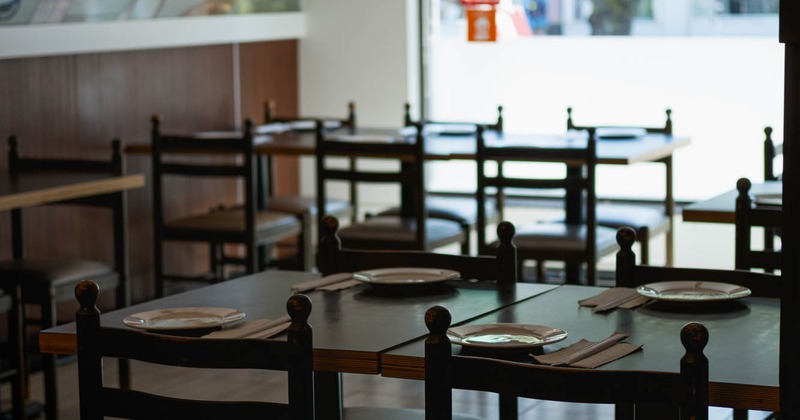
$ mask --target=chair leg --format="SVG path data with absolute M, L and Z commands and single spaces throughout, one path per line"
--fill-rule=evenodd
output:
M 640 243 L 641 257 L 640 264 L 645 265 L 649 265 L 649 243 L 650 239 L 649 230 L 645 228 L 641 228 L 637 234 L 637 239 Z
M 499 420 L 515 420 L 519 418 L 518 399 L 516 395 L 499 394 Z
M 733 409 L 733 420 L 747 420 L 749 416 L 748 410 L 744 409 Z
M 471 229 L 469 225 L 462 225 L 463 233 L 464 234 L 463 239 L 461 243 L 461 255 L 471 255 Z
M 58 418 L 58 400 L 55 355 L 51 354 L 41 354 L 43 374 L 44 378 L 45 408 L 46 420 L 54 420 Z M 50 301 L 41 303 L 41 329 L 46 329 L 56 326 L 56 304 L 52 298 Z
M 16 370 L 12 379 L 12 406 L 13 418 L 17 419 L 21 419 L 25 418 L 26 406 L 26 400 L 28 396 L 28 374 L 26 368 L 25 341 L 23 318 L 22 311 L 24 306 L 20 300 L 20 293 L 18 285 L 12 295 L 12 305 L 10 313 L 8 315 L 8 332 L 10 352 L 11 368 Z

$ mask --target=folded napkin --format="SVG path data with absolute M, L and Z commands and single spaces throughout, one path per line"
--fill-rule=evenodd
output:
M 353 276 L 352 273 L 338 273 L 313 280 L 296 284 L 292 286 L 291 290 L 295 293 L 301 293 L 317 289 L 326 290 L 339 290 L 359 284 L 359 282 L 353 280 Z M 340 283 L 344 285 L 346 287 L 341 287 Z
M 584 368 L 594 368 L 618 359 L 623 357 L 639 349 L 643 346 L 620 342 L 629 336 L 629 334 L 616 332 L 605 339 L 598 342 L 593 342 L 583 339 L 578 342 L 554 352 L 543 355 L 529 355 L 535 360 L 540 363 L 555 366 L 564 366 Z
M 212 332 L 201 337 L 203 338 L 220 339 L 242 338 L 263 339 L 271 337 L 286 330 L 291 323 L 290 315 L 284 315 L 273 320 L 267 319 L 259 319 L 238 324 L 232 327 Z
M 635 289 L 622 287 L 614 287 L 606 290 L 592 297 L 580 300 L 578 302 L 580 306 L 593 307 L 593 312 L 604 312 L 616 308 L 631 309 L 648 302 L 650 298 L 639 294 Z

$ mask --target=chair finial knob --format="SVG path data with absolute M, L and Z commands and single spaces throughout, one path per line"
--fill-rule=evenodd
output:
M 428 309 L 425 314 L 425 323 L 431 334 L 437 335 L 441 335 L 445 334 L 450 325 L 452 320 L 450 312 L 444 307 L 437 305 Z
M 748 178 L 745 177 L 741 178 L 737 181 L 736 187 L 740 195 L 744 195 L 748 193 L 752 185 L 751 181 Z
M 707 345 L 709 338 L 709 333 L 707 329 L 703 324 L 695 322 L 689 322 L 681 330 L 680 337 L 683 345 L 687 352 L 694 353 L 700 353 Z
M 767 138 L 770 138 L 772 134 L 773 130 L 771 126 L 767 126 L 764 128 L 764 132 Z
M 99 287 L 94 281 L 85 280 L 78 283 L 75 287 L 75 295 L 81 306 L 81 308 L 89 309 L 94 308 L 99 294 Z
M 502 243 L 510 243 L 515 235 L 515 226 L 511 222 L 503 221 L 498 224 L 497 229 L 497 233 L 498 237 Z
M 621 227 L 617 232 L 616 236 L 616 240 L 620 247 L 624 249 L 631 249 L 632 246 L 636 239 L 636 233 L 634 229 L 630 227 Z
M 286 306 L 287 312 L 290 316 L 293 322 L 306 323 L 311 312 L 312 308 L 312 302 L 310 298 L 303 294 L 295 294 L 288 299 Z
M 339 227 L 339 223 L 338 219 L 334 216 L 330 215 L 326 215 L 323 219 L 320 229 L 323 230 L 324 236 L 332 236 L 338 231 Z

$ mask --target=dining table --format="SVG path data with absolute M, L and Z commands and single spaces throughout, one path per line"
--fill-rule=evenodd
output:
M 430 306 L 443 305 L 450 309 L 454 322 L 465 322 L 556 288 L 555 285 L 518 283 L 509 288 L 498 288 L 496 284 L 488 282 L 452 281 L 434 289 L 411 289 L 398 295 L 396 289 L 387 294 L 384 289 L 364 284 L 340 291 L 311 291 L 304 293 L 311 298 L 313 307 L 309 320 L 313 329 L 315 385 L 324 392 L 316 392 L 318 419 L 340 419 L 342 406 L 341 373 L 379 375 L 381 370 L 381 355 L 395 347 L 418 340 L 428 333 L 424 320 L 424 313 Z M 272 270 L 254 274 L 145 302 L 103 314 L 100 321 L 103 326 L 127 328 L 123 322 L 126 316 L 152 310 L 187 307 L 226 307 L 244 312 L 247 319 L 274 319 L 286 313 L 285 306 L 293 285 L 318 278 L 316 273 Z M 40 352 L 59 354 L 75 354 L 77 350 L 77 339 L 73 322 L 39 332 Z
M 680 328 L 689 321 L 701 322 L 709 329 L 710 339 L 705 353 L 710 362 L 710 405 L 778 411 L 778 341 L 780 302 L 774 299 L 747 297 L 715 310 L 693 307 L 663 307 L 654 302 L 635 309 L 617 309 L 607 313 L 598 313 L 578 305 L 578 300 L 594 295 L 606 289 L 599 287 L 526 283 L 518 283 L 507 289 L 499 289 L 495 283 L 456 280 L 433 292 L 429 289 L 399 293 L 364 284 L 338 291 L 308 291 L 313 307 L 309 321 L 313 329 L 315 381 L 321 391 L 316 394 L 318 415 L 325 419 L 341 419 L 341 373 L 356 373 L 417 380 L 424 379 L 424 340 L 428 332 L 424 323 L 424 313 L 430 306 L 441 305 L 451 312 L 453 325 L 496 323 L 523 323 L 556 327 L 569 333 L 566 340 L 543 348 L 548 352 L 581 339 L 598 340 L 617 330 L 630 333 L 629 342 L 643 344 L 642 350 L 598 368 L 677 372 L 683 351 L 679 337 Z M 127 316 L 145 311 L 182 307 L 227 307 L 244 311 L 246 319 L 275 318 L 285 313 L 285 301 L 292 293 L 291 286 L 320 277 L 315 273 L 272 270 L 250 275 L 108 312 L 101 316 L 103 326 L 124 328 L 123 319 Z M 46 353 L 75 354 L 77 343 L 74 322 L 40 332 L 40 350 Z M 453 345 L 454 351 L 463 351 L 459 346 Z
M 735 224 L 736 199 L 739 191 L 734 188 L 705 200 L 701 200 L 684 207 L 682 212 L 683 220 L 690 222 L 721 223 L 724 224 Z M 767 181 L 759 183 L 753 183 L 750 190 L 750 195 L 754 197 L 765 196 L 772 196 L 781 195 L 783 191 L 783 182 L 780 180 L 776 181 Z
M 680 360 L 685 351 L 680 341 L 680 329 L 688 322 L 700 322 L 709 330 L 709 340 L 704 352 L 709 361 L 709 405 L 714 406 L 771 411 L 779 411 L 779 360 L 780 299 L 750 297 L 718 305 L 651 302 L 635 309 L 616 309 L 606 313 L 593 312 L 591 308 L 579 306 L 578 301 L 596 295 L 606 289 L 598 287 L 565 285 L 462 324 L 523 323 L 557 328 L 568 332 L 567 340 L 546 346 L 541 351 L 549 353 L 583 339 L 598 341 L 617 331 L 631 334 L 626 341 L 633 344 L 642 344 L 641 350 L 601 366 L 596 369 L 679 372 Z M 382 355 L 381 376 L 397 378 L 424 380 L 424 338 L 393 349 Z M 476 355 L 492 355 L 491 350 L 479 350 L 453 345 L 453 353 L 469 353 Z M 526 352 L 515 356 L 515 360 L 532 361 Z

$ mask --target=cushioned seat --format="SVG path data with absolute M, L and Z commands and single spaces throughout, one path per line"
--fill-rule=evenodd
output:
M 28 258 L 23 260 L 8 260 L 0 262 L 0 278 L 17 278 L 22 289 L 23 299 L 27 301 L 29 295 L 34 296 L 49 295 L 57 301 L 73 296 L 73 286 L 83 279 L 90 278 L 106 290 L 114 290 L 119 283 L 119 277 L 112 267 L 96 261 L 83 260 L 45 259 Z
M 294 214 L 299 214 L 307 212 L 314 217 L 317 213 L 316 198 L 303 196 L 275 196 L 269 198 L 267 208 L 272 211 L 282 212 Z M 326 213 L 340 217 L 346 217 L 351 211 L 351 206 L 349 202 L 344 200 L 329 199 L 326 204 Z
M 663 211 L 664 210 L 633 205 L 603 203 L 597 205 L 597 212 L 598 224 L 602 226 L 612 227 L 616 229 L 626 226 L 632 227 L 638 230 L 641 228 L 649 228 L 651 233 L 656 230 L 668 225 L 669 219 Z
M 245 229 L 244 209 L 240 208 L 233 208 L 235 209 L 224 210 L 211 213 L 205 213 L 189 216 L 173 221 L 168 222 L 164 225 L 172 229 L 182 229 L 216 231 L 241 231 Z M 289 213 L 275 212 L 257 212 L 255 225 L 257 234 L 270 230 L 275 230 L 280 231 L 275 233 L 280 234 L 285 230 L 290 235 L 298 230 L 297 220 L 295 216 Z
M 523 226 L 518 229 L 515 238 L 515 244 L 526 251 L 536 250 L 537 254 L 545 255 L 548 249 L 558 253 L 566 251 L 579 251 L 585 248 L 587 225 L 574 225 L 558 223 L 542 223 L 531 225 Z M 596 249 L 598 255 L 606 255 L 617 250 L 616 229 L 597 226 L 596 231 Z
M 404 219 L 393 216 L 376 216 L 354 225 L 342 228 L 339 232 L 343 247 L 360 249 L 371 248 L 371 243 L 379 244 L 384 249 L 411 249 L 410 246 L 414 244 L 416 237 L 417 223 L 415 219 Z M 434 248 L 457 241 L 463 234 L 462 228 L 458 223 L 441 219 L 428 218 L 425 222 L 426 241 Z
M 425 419 L 425 411 L 420 409 L 386 408 L 384 407 L 348 407 L 343 410 L 343 420 L 410 420 Z M 453 414 L 452 420 L 479 420 L 483 418 L 472 416 L 463 414 Z

